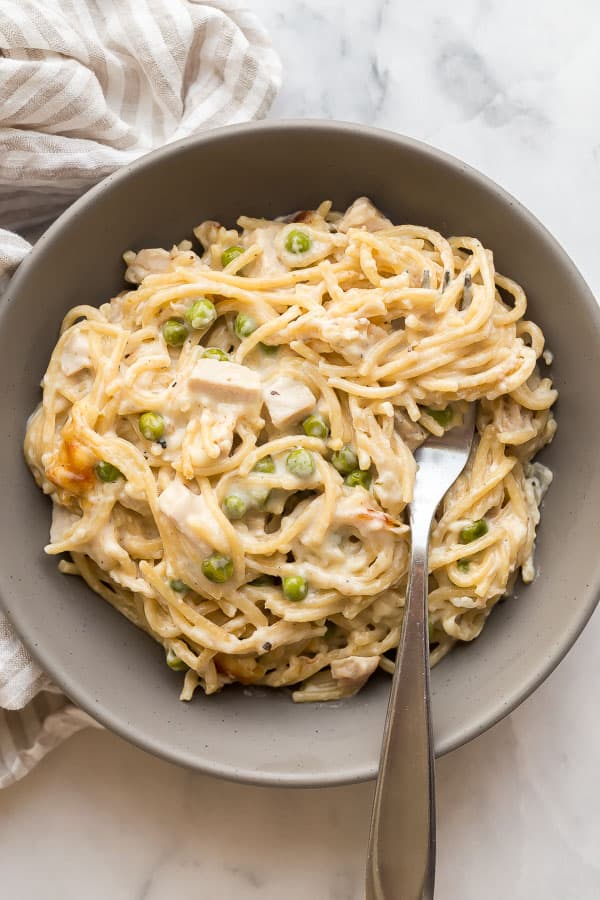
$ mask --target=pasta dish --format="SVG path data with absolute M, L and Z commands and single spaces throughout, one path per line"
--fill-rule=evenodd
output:
M 53 502 L 49 554 L 60 555 L 60 571 L 82 576 L 90 587 L 164 647 L 168 666 L 183 673 L 182 699 L 190 699 L 198 685 L 209 695 L 229 683 L 292 687 L 294 701 L 329 700 L 354 695 L 379 667 L 391 673 L 402 622 L 410 541 L 405 511 L 413 492 L 416 448 L 430 435 L 440 435 L 460 422 L 467 404 L 477 402 L 477 429 L 469 463 L 436 512 L 430 539 L 429 623 L 431 664 L 438 662 L 456 642 L 477 638 L 495 604 L 509 592 L 519 572 L 525 582 L 534 579 L 533 552 L 541 499 L 552 475 L 532 459 L 557 428 L 551 410 L 557 395 L 544 369 L 552 361 L 539 326 L 526 319 L 526 296 L 519 284 L 495 272 L 493 254 L 474 237 L 445 237 L 426 226 L 394 225 L 366 198 L 360 197 L 341 215 L 329 203 L 273 221 L 241 216 L 234 230 L 208 220 L 194 230 L 198 252 L 188 239 L 171 248 L 125 252 L 127 289 L 98 308 L 82 304 L 68 311 L 42 383 L 43 400 L 28 421 L 24 452 L 37 482 Z

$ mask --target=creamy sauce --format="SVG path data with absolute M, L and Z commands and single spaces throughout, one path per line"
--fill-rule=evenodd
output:
M 231 682 L 294 687 L 294 701 L 333 700 L 355 694 L 378 667 L 394 670 L 386 653 L 399 645 L 410 544 L 406 508 L 412 497 L 416 466 L 413 452 L 431 434 L 440 435 L 460 419 L 468 403 L 478 402 L 477 435 L 469 463 L 438 509 L 430 537 L 429 611 L 433 665 L 457 642 L 476 639 L 497 601 L 510 591 L 519 571 L 526 582 L 535 576 L 534 549 L 541 502 L 553 476 L 533 458 L 557 429 L 551 411 L 557 393 L 537 365 L 553 361 L 537 325 L 525 320 L 526 298 L 519 286 L 495 272 L 492 253 L 468 235 L 449 239 L 423 225 L 394 225 L 363 196 L 342 213 L 332 213 L 330 203 L 274 221 L 242 217 L 234 229 L 209 220 L 193 230 L 203 249 L 195 253 L 191 242 L 124 253 L 127 280 L 133 285 L 81 322 L 78 308 L 69 313 L 43 382 L 44 401 L 28 422 L 25 453 L 37 482 L 54 500 L 49 554 L 72 553 L 72 567 L 90 586 L 148 632 L 187 667 L 182 698 L 190 699 L 198 685 L 209 695 Z M 217 319 L 197 328 L 191 307 L 202 298 L 213 302 Z M 513 295 L 513 305 L 503 303 L 497 288 Z

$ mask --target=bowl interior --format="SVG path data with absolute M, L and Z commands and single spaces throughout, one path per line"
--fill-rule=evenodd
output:
M 208 699 L 199 694 L 191 704 L 178 703 L 179 677 L 164 666 L 162 650 L 75 579 L 62 576 L 42 550 L 48 539 L 50 505 L 36 487 L 21 456 L 25 420 L 40 398 L 39 386 L 64 313 L 76 303 L 98 305 L 123 287 L 121 253 L 128 248 L 167 246 L 191 235 L 193 226 L 209 217 L 232 225 L 240 213 L 270 217 L 331 200 L 341 209 L 361 193 L 370 196 L 393 220 L 428 224 L 447 234 L 473 234 L 494 251 L 497 269 L 521 282 L 529 297 L 531 317 L 541 325 L 555 357 L 552 373 L 560 394 L 558 435 L 542 457 L 556 475 L 546 500 L 538 537 L 536 581 L 496 609 L 479 640 L 453 651 L 433 672 L 434 734 L 438 755 L 455 748 L 501 718 L 534 689 L 571 646 L 594 607 L 600 581 L 600 557 L 596 545 L 600 515 L 600 473 L 595 459 L 600 441 L 600 417 L 589 389 L 600 368 L 600 317 L 592 295 L 566 255 L 536 220 L 500 188 L 459 162 L 405 138 L 361 127 L 321 122 L 284 122 L 227 128 L 162 149 L 105 181 L 66 212 L 41 240 L 10 285 L 0 310 L 0 371 L 5 438 L 0 450 L 4 494 L 0 524 L 0 595 L 5 608 L 35 655 L 63 689 L 98 720 L 151 752 L 223 776 L 264 783 L 326 785 L 375 776 L 389 681 L 380 676 L 354 699 L 329 704 L 295 705 L 283 691 L 230 689 Z

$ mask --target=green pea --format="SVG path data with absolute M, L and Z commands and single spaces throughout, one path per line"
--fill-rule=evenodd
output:
M 262 473 L 271 474 L 275 472 L 275 464 L 273 459 L 271 455 L 266 455 L 257 461 L 257 462 L 253 468 L 253 471 Z
M 265 355 L 271 356 L 278 352 L 279 346 L 277 345 L 270 345 L 260 342 L 260 347 Z
M 313 242 L 310 236 L 305 232 L 298 229 L 291 229 L 288 234 L 285 243 L 286 250 L 291 253 L 296 254 L 306 253 L 311 247 Z
M 221 262 L 224 269 L 235 259 L 244 253 L 244 248 L 238 245 L 234 245 L 227 248 L 223 251 L 221 257 Z
M 222 350 L 222 349 L 214 347 L 209 347 L 204 350 L 202 354 L 202 358 L 206 358 L 213 359 L 220 361 L 229 361 L 229 357 L 227 353 Z
M 308 583 L 306 579 L 298 574 L 293 576 L 287 576 L 282 579 L 282 587 L 284 595 L 291 601 L 300 601 L 304 600 L 308 592 Z
M 234 324 L 234 330 L 236 335 L 241 339 L 245 338 L 252 334 L 258 326 L 256 320 L 250 316 L 244 313 L 239 313 L 236 317 Z
M 214 553 L 202 561 L 201 568 L 203 575 L 212 582 L 221 584 L 226 582 L 232 577 L 233 571 L 233 561 L 228 557 L 218 553 Z
M 233 493 L 226 496 L 223 501 L 222 506 L 223 511 L 229 520 L 239 520 L 244 516 L 248 509 L 248 505 L 245 499 L 237 494 Z
M 189 586 L 184 582 L 176 578 L 172 578 L 169 582 L 171 589 L 178 593 L 185 593 L 190 590 Z
M 333 453 L 331 461 L 335 469 L 343 475 L 347 475 L 356 469 L 358 469 L 358 459 L 356 453 L 350 445 L 344 445 L 340 450 Z
M 328 437 L 329 433 L 329 427 L 325 419 L 318 413 L 309 416 L 301 422 L 303 430 L 306 435 L 324 439 Z
M 360 486 L 368 490 L 371 484 L 372 477 L 370 472 L 366 470 L 355 469 L 347 475 L 344 480 L 346 485 L 353 487 Z
M 264 573 L 262 573 L 249 583 L 253 586 L 274 586 L 278 581 L 277 577 Z
M 451 406 L 447 406 L 446 408 L 439 410 L 428 407 L 425 408 L 425 412 L 437 422 L 441 426 L 445 428 L 451 423 L 454 416 L 453 410 Z
M 213 302 L 205 298 L 202 298 L 195 301 L 187 311 L 185 317 L 193 329 L 205 329 L 217 319 L 217 312 Z
M 467 573 L 470 568 L 470 563 L 468 559 L 462 558 L 457 561 L 457 568 L 463 573 Z
M 478 539 L 488 533 L 489 528 L 485 519 L 479 519 L 462 528 L 459 535 L 461 543 L 469 543 Z
M 289 472 L 301 478 L 305 478 L 311 476 L 315 471 L 315 465 L 313 453 L 303 448 L 297 448 L 289 453 L 286 459 L 286 466 Z
M 169 648 L 168 648 L 166 652 L 166 661 L 168 666 L 172 669 L 176 671 L 183 671 L 188 669 L 187 664 L 182 660 Z
M 170 318 L 162 324 L 162 333 L 167 344 L 174 347 L 181 346 L 185 341 L 188 336 L 188 329 L 184 322 L 178 319 Z
M 99 479 L 104 482 L 114 482 L 124 476 L 120 470 L 109 462 L 102 460 L 96 466 L 96 474 Z
M 158 441 L 163 437 L 165 430 L 165 422 L 163 417 L 159 413 L 148 411 L 141 414 L 139 418 L 139 425 L 140 431 L 144 438 L 151 441 Z

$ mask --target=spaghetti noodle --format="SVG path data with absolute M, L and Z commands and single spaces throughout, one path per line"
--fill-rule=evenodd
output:
M 342 216 L 326 202 L 316 210 L 273 221 L 240 217 L 237 230 L 206 221 L 194 231 L 203 248 L 198 255 L 187 240 L 172 248 L 126 252 L 126 280 L 135 285 L 98 308 L 78 305 L 67 314 L 43 381 L 43 400 L 29 420 L 24 453 L 38 483 L 54 502 L 48 554 L 62 554 L 61 571 L 82 576 L 90 587 L 164 646 L 170 666 L 185 672 L 182 699 L 190 699 L 198 685 L 209 695 L 230 682 L 294 687 L 294 701 L 327 700 L 354 694 L 379 666 L 391 672 L 402 621 L 410 535 L 404 516 L 415 478 L 414 450 L 431 434 L 440 435 L 459 421 L 467 403 L 478 402 L 476 438 L 468 465 L 441 504 L 431 532 L 429 614 L 432 665 L 457 642 L 476 638 L 496 602 L 508 592 L 519 570 L 526 581 L 534 578 L 533 551 L 541 498 L 551 476 L 533 457 L 552 438 L 556 425 L 550 409 L 557 393 L 538 367 L 545 343 L 540 327 L 525 319 L 526 298 L 521 286 L 494 271 L 493 255 L 474 237 L 447 238 L 427 227 L 391 224 L 366 198 L 358 198 Z

